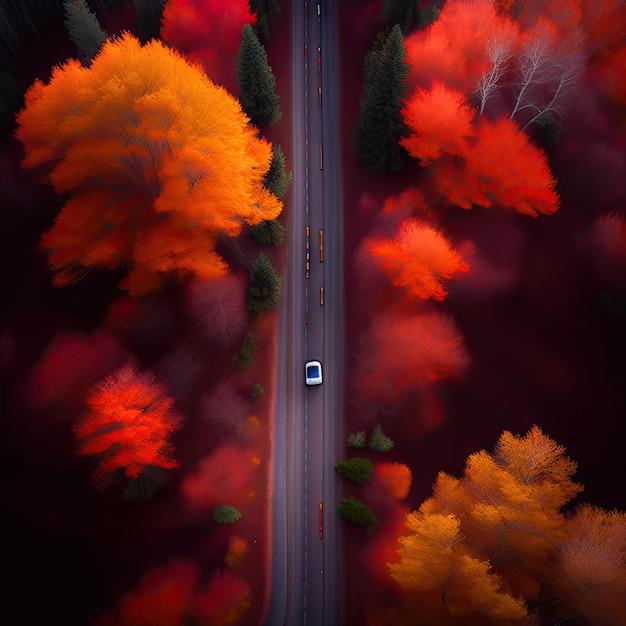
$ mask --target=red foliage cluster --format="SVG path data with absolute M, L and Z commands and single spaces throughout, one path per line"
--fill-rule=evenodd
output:
M 63 332 L 56 334 L 43 355 L 33 368 L 28 385 L 28 399 L 33 405 L 38 406 L 54 403 L 67 405 L 81 403 L 89 387 L 125 362 L 129 356 L 127 352 L 108 330 L 100 330 L 91 336 L 74 333 Z
M 181 486 L 183 496 L 187 504 L 193 509 L 201 511 L 208 511 L 217 505 L 226 504 L 239 508 L 244 506 L 254 493 L 257 467 L 254 463 L 251 450 L 229 444 L 219 448 L 201 460 L 195 472 L 188 474 L 183 480 Z
M 543 151 L 532 144 L 528 135 L 520 130 L 516 122 L 505 117 L 493 122 L 482 117 L 476 122 L 472 111 L 461 92 L 436 82 L 429 90 L 418 90 L 407 102 L 403 111 L 406 123 L 412 133 L 400 142 L 411 155 L 421 159 L 423 164 L 430 166 L 434 175 L 433 184 L 438 193 L 446 197 L 450 203 L 469 209 L 476 205 L 487 208 L 496 205 L 509 208 L 526 215 L 551 214 L 559 207 L 559 198 L 555 190 L 556 184 Z
M 395 398 L 409 387 L 419 387 L 428 382 L 448 378 L 463 373 L 469 364 L 469 358 L 464 348 L 461 334 L 452 319 L 436 312 L 421 313 L 408 317 L 399 317 L 385 312 L 376 318 L 366 333 L 361 351 L 359 367 L 354 379 L 361 392 L 369 397 Z
M 227 274 L 221 277 L 211 280 L 195 280 L 190 283 L 187 290 L 186 305 L 188 316 L 207 338 L 221 345 L 232 347 L 240 341 L 247 326 L 248 316 L 245 303 L 246 283 L 239 275 Z
M 236 66 L 242 31 L 246 24 L 255 25 L 257 20 L 256 14 L 251 14 L 248 0 L 230 0 L 226 2 L 219 0 L 168 0 L 163 11 L 161 35 L 164 42 L 184 53 L 193 61 L 197 61 L 213 81 L 225 87 L 232 93 L 237 93 Z
M 86 400 L 88 411 L 74 425 L 73 430 L 80 443 L 79 455 L 96 455 L 99 460 L 94 475 L 95 484 L 105 489 L 115 471 L 122 470 L 128 478 L 137 479 L 149 467 L 168 469 L 178 468 L 179 463 L 172 459 L 173 448 L 168 441 L 169 436 L 182 426 L 182 417 L 173 410 L 173 400 L 150 372 L 139 372 L 134 365 L 127 365 L 119 369 L 96 385 Z
M 468 272 L 469 268 L 443 235 L 431 225 L 413 218 L 409 218 L 401 223 L 395 238 L 388 240 L 370 240 L 370 254 L 381 259 L 381 266 L 394 285 L 404 288 L 409 295 L 419 300 L 430 299 L 438 301 L 445 299 L 447 292 L 441 281 L 451 279 L 455 274 Z
M 136 590 L 121 597 L 118 603 L 118 609 L 103 616 L 97 621 L 97 626 L 182 626 L 189 623 L 218 624 L 222 626 L 233 626 L 240 623 L 250 604 L 250 591 L 246 582 L 238 577 L 220 572 L 214 571 L 205 587 L 200 586 L 200 571 L 194 563 L 176 560 L 166 567 L 155 569 L 143 576 Z

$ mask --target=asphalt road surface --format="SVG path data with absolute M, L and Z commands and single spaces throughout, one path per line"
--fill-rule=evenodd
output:
M 272 591 L 266 626 L 338 626 L 342 623 L 340 602 L 342 593 L 340 521 L 336 511 L 340 496 L 340 484 L 333 466 L 343 455 L 342 407 L 343 403 L 343 307 L 342 208 L 339 179 L 337 52 L 334 2 L 304 2 L 295 0 L 293 14 L 293 202 L 287 267 L 283 280 L 281 311 L 277 412 L 274 432 L 272 550 Z M 323 363 L 323 385 L 308 387 L 304 383 L 304 363 L 312 358 Z M 320 504 L 323 504 L 323 531 L 322 535 Z

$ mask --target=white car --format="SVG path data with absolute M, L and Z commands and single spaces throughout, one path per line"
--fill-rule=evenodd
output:
M 307 385 L 317 385 L 322 384 L 322 366 L 320 361 L 314 360 L 309 360 L 305 365 L 305 379 Z

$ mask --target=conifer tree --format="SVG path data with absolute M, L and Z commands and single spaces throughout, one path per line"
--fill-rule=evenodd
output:
M 239 89 L 239 98 L 243 110 L 250 119 L 252 124 L 258 127 L 275 124 L 280 119 L 282 115 L 279 109 L 279 96 L 275 93 L 276 81 L 268 62 L 267 56 L 263 46 L 249 24 L 245 25 L 242 35 L 242 41 L 238 56 L 237 75 L 237 81 Z
M 400 27 L 395 24 L 379 52 L 380 38 L 375 43 L 375 47 L 365 60 L 364 72 L 365 94 L 361 101 L 361 114 L 354 132 L 356 154 L 365 168 L 375 171 L 380 170 L 398 171 L 403 167 L 405 150 L 397 143 L 406 134 L 401 112 L 403 97 L 410 67 L 406 62 L 406 53 Z
M 261 312 L 269 310 L 278 303 L 280 296 L 281 284 L 281 280 L 270 260 L 261 252 L 258 256 L 253 265 L 250 274 L 250 282 L 247 297 L 247 307 L 250 312 Z
M 76 46 L 79 57 L 84 66 L 89 66 L 92 60 L 96 55 L 107 38 L 107 33 L 101 28 L 96 14 L 90 11 L 88 6 L 84 0 L 65 0 L 64 7 L 66 17 L 65 24 L 70 38 Z
M 265 175 L 263 184 L 268 191 L 278 198 L 282 198 L 286 193 L 292 178 L 292 172 L 286 170 L 286 159 L 279 144 L 272 145 L 272 159 L 269 170 Z

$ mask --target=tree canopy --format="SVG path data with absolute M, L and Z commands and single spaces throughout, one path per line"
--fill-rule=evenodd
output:
M 70 196 L 42 243 L 57 287 L 73 284 L 92 269 L 125 269 L 128 275 L 119 285 L 135 297 L 158 289 L 170 279 L 184 281 L 193 276 L 206 279 L 223 275 L 228 268 L 215 249 L 220 232 L 232 237 L 239 235 L 244 222 L 252 225 L 278 216 L 283 204 L 262 185 L 272 158 L 271 143 L 257 136 L 235 98 L 209 80 L 197 67 L 189 65 L 179 54 L 155 40 L 142 47 L 137 39 L 126 32 L 120 38 L 107 41 L 89 69 L 72 60 L 55 68 L 48 84 L 37 80 L 26 93 L 26 105 L 19 114 L 16 136 L 25 146 L 24 168 L 43 166 L 57 192 Z

